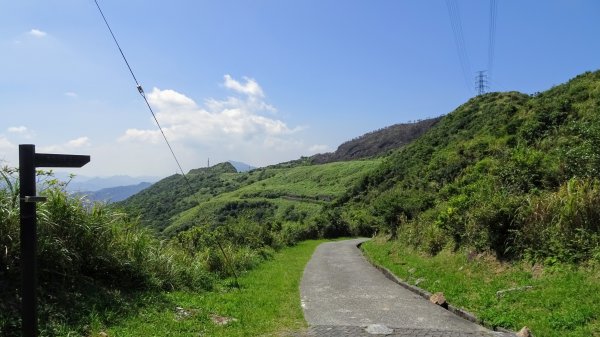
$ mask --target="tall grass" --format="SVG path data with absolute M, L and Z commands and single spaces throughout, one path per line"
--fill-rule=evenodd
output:
M 593 179 L 572 178 L 561 186 L 557 191 L 529 198 L 526 203 L 520 210 L 521 229 L 516 236 L 515 245 L 529 256 L 535 258 L 550 258 L 565 262 L 579 262 L 592 258 L 600 259 L 600 181 Z
M 41 325 L 47 335 L 53 335 L 53 325 L 80 324 L 96 305 L 111 305 L 111 303 L 100 303 L 120 296 L 119 294 L 137 291 L 187 289 L 199 290 L 211 288 L 215 276 L 206 270 L 204 262 L 187 253 L 177 245 L 159 240 L 148 230 L 140 227 L 139 221 L 102 204 L 91 204 L 84 199 L 70 196 L 64 191 L 64 185 L 46 174 L 42 174 L 48 178 L 41 181 L 40 194 L 47 197 L 47 201 L 38 205 L 38 241 L 39 287 L 38 294 L 41 310 Z M 19 252 L 19 188 L 14 169 L 3 168 L 0 172 L 3 183 L 0 187 L 0 336 L 14 336 L 18 324 L 20 259 Z

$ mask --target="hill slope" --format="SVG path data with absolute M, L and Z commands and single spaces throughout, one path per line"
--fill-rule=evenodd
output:
M 405 123 L 392 125 L 363 135 L 340 145 L 335 152 L 315 155 L 310 158 L 311 162 L 318 164 L 340 161 L 345 161 L 354 160 L 382 155 L 391 150 L 399 148 L 418 138 L 427 131 L 439 121 L 442 117 L 438 117 L 411 123 Z
M 370 171 L 379 165 L 380 160 L 347 161 L 320 165 L 300 166 L 288 168 L 269 167 L 255 170 L 251 172 L 238 174 L 235 179 L 238 188 L 218 194 L 209 200 L 203 201 L 197 206 L 172 217 L 171 225 L 164 232 L 169 235 L 196 226 L 207 226 L 211 227 L 236 224 L 247 225 L 254 222 L 259 226 L 268 227 L 272 226 L 281 227 L 291 226 L 288 230 L 297 232 L 288 234 L 305 238 L 312 238 L 318 235 L 301 234 L 309 232 L 319 233 L 330 236 L 320 223 L 315 219 L 319 217 L 322 207 L 339 197 L 345 192 L 348 186 L 353 184 Z
M 399 236 L 408 243 L 434 253 L 450 243 L 455 247 L 469 247 L 479 250 L 493 250 L 501 257 L 537 256 L 541 258 L 552 256 L 561 260 L 575 261 L 600 255 L 600 212 L 595 205 L 600 199 L 600 184 L 597 178 L 600 171 L 600 72 L 582 74 L 567 83 L 533 97 L 514 92 L 487 94 L 474 98 L 443 118 L 426 134 L 392 155 L 337 202 L 343 218 L 349 226 L 357 222 L 365 222 Z
M 172 175 L 157 182 L 150 187 L 115 205 L 122 207 L 132 215 L 139 215 L 144 225 L 159 231 L 169 225 L 169 220 L 172 216 L 195 206 L 199 200 L 205 200 L 217 194 L 235 189 L 237 185 L 234 179 L 228 179 L 237 172 L 231 163 L 226 162 L 207 168 L 191 169 L 186 176 L 192 189 L 188 185 L 185 179 L 179 174 Z

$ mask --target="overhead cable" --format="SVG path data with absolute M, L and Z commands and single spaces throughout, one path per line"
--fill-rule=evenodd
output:
M 489 34 L 488 57 L 488 68 L 487 66 L 488 74 L 488 79 L 491 81 L 493 74 L 494 61 L 495 53 L 495 38 L 496 34 L 497 12 L 497 0 L 490 0 Z
M 180 163 L 170 143 L 153 110 L 141 85 L 138 81 L 129 63 L 116 38 L 97 0 L 94 1 L 113 39 L 136 85 L 137 90 L 144 100 L 166 143 L 190 191 L 191 195 L 196 195 L 191 184 Z M 226 261 L 230 266 L 230 268 L 234 276 L 236 286 L 239 287 L 237 274 L 234 269 L 219 240 L 217 239 L 216 241 L 220 250 Z M 197 199 L 199 205 L 201 200 Z
M 471 82 L 471 70 L 462 27 L 459 7 L 456 0 L 446 0 L 447 7 L 456 48 L 463 77 L 465 84 L 469 91 L 472 91 Z

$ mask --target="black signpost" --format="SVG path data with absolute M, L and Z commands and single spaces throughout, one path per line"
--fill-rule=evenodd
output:
M 20 246 L 22 277 L 21 291 L 22 303 L 22 337 L 37 337 L 36 289 L 37 285 L 37 263 L 36 259 L 37 243 L 36 214 L 36 202 L 44 201 L 44 197 L 38 197 L 36 191 L 36 167 L 81 167 L 90 161 L 90 156 L 84 155 L 72 155 L 35 153 L 35 145 L 22 143 L 19 147 L 19 172 L 20 194 Z

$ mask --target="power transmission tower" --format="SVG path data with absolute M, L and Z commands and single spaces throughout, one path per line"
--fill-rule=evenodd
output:
M 475 84 L 478 95 L 480 95 L 485 94 L 487 89 L 489 88 L 488 83 L 487 75 L 485 70 L 482 70 L 477 72 L 476 80 Z

